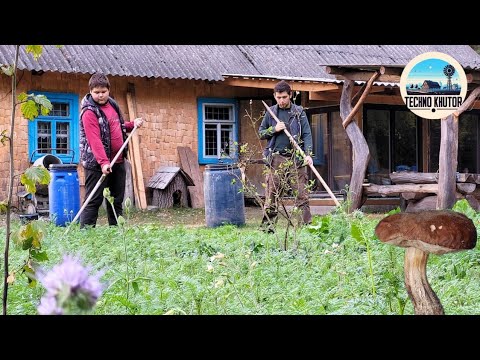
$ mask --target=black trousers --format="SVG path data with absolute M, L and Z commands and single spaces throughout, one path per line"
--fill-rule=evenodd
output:
M 103 190 L 109 187 L 111 196 L 114 198 L 114 206 L 117 217 L 123 214 L 123 209 L 122 205 L 124 197 L 125 189 L 126 175 L 124 163 L 116 163 L 112 168 L 112 172 L 106 176 L 105 180 L 101 184 L 83 211 L 80 218 L 80 227 L 82 228 L 88 225 L 95 227 L 99 209 L 103 202 Z M 85 199 L 87 199 L 101 177 L 103 172 L 100 171 L 85 169 L 85 191 L 86 189 Z M 107 213 L 109 225 L 118 225 L 110 203 L 107 203 Z

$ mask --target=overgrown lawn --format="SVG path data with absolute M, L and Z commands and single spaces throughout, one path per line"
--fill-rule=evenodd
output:
M 349 215 L 339 212 L 316 218 L 316 229 L 302 228 L 298 235 L 300 247 L 296 250 L 280 250 L 278 238 L 273 234 L 265 234 L 257 229 L 260 219 L 247 219 L 247 225 L 240 227 L 229 225 L 216 228 L 189 225 L 189 216 L 204 216 L 200 210 L 184 209 L 176 212 L 185 220 L 172 226 L 165 225 L 155 213 L 137 214 L 135 219 L 128 219 L 124 228 L 101 225 L 94 229 L 81 230 L 76 226 L 65 236 L 65 228 L 48 225 L 43 247 L 47 252 L 50 259 L 41 265 L 49 269 L 60 261 L 64 253 L 78 255 L 96 270 L 104 270 L 105 291 L 98 302 L 94 314 L 103 314 L 413 314 L 413 307 L 407 296 L 403 281 L 403 260 L 404 250 L 380 243 L 374 235 L 374 229 L 381 216 L 370 216 L 359 212 Z M 431 254 L 427 265 L 429 282 L 443 304 L 446 314 L 477 314 L 480 310 L 477 299 L 480 295 L 480 254 L 477 248 L 473 250 L 439 256 Z M 43 290 L 40 284 L 33 288 L 28 287 L 26 276 L 18 276 L 14 284 L 9 287 L 8 314 L 34 314 Z M 13 245 L 10 260 L 11 269 L 21 266 L 26 252 Z M 1 228 L 0 234 L 2 246 L 5 238 L 5 228 Z M 476 213 L 469 213 L 478 227 L 479 221 Z M 277 233 L 283 235 L 283 226 Z

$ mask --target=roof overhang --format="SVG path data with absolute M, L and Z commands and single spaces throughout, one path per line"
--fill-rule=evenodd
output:
M 387 82 L 394 83 L 398 86 L 404 66 L 394 65 L 383 66 L 361 65 L 329 65 L 325 67 L 328 74 L 334 75 L 336 80 L 343 80 L 347 79 L 352 80 L 356 83 L 359 81 L 368 81 L 376 71 L 380 74 L 375 83 L 380 82 Z M 480 69 L 478 68 L 465 67 L 464 70 L 469 84 L 480 84 Z
M 232 86 L 272 89 L 277 81 L 284 80 L 289 82 L 293 90 L 298 91 L 309 91 L 313 92 L 318 91 L 322 91 L 341 90 L 344 79 L 330 78 L 317 78 L 295 77 L 283 76 L 261 75 L 235 74 L 223 74 L 224 79 L 223 83 Z M 390 87 L 398 87 L 400 84 L 393 82 L 382 82 L 380 81 L 373 84 L 377 86 Z M 354 82 L 358 85 L 362 85 L 366 82 L 361 80 Z

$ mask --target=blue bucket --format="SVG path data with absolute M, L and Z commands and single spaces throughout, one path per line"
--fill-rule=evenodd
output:
M 204 173 L 204 191 L 205 207 L 206 227 L 214 227 L 226 224 L 245 225 L 245 214 L 244 195 L 242 190 L 241 175 L 241 171 L 236 164 L 216 164 L 214 165 L 206 165 Z
M 80 188 L 76 164 L 50 164 L 49 169 L 51 176 L 51 180 L 49 184 L 49 208 L 50 220 L 58 226 L 66 226 L 67 223 L 71 222 L 80 209 Z

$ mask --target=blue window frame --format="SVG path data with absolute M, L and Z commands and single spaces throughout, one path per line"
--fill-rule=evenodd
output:
M 78 110 L 79 102 L 78 94 L 57 93 L 30 91 L 36 95 L 45 95 L 52 104 L 53 108 L 47 116 L 40 115 L 33 121 L 29 121 L 28 132 L 29 160 L 33 162 L 46 154 L 52 154 L 60 158 L 63 163 L 79 163 L 79 114 Z
M 200 164 L 206 164 L 227 163 L 232 162 L 237 159 L 237 153 L 235 143 L 238 142 L 238 103 L 233 99 L 205 98 L 198 98 L 198 137 L 198 158 Z

